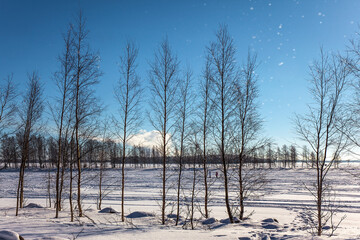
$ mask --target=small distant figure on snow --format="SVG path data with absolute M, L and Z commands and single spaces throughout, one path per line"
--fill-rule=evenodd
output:
M 218 172 L 216 172 L 216 178 L 218 178 Z

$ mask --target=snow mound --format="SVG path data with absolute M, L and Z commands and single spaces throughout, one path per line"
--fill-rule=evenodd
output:
M 270 218 L 266 218 L 268 219 L 264 219 L 261 224 L 264 229 L 276 229 L 280 228 L 280 224 L 279 226 L 278 221 L 277 219 Z
M 278 223 L 278 220 L 273 218 L 268 218 L 261 221 L 264 223 L 274 223 L 274 222 Z
M 228 218 L 220 220 L 220 223 L 226 224 L 230 224 L 230 220 L 231 219 Z M 234 223 L 239 223 L 240 221 L 238 218 L 234 217 L 233 219 Z
M 177 215 L 175 214 L 168 214 L 167 217 L 171 219 L 176 219 L 177 217 Z M 183 217 L 179 216 L 179 220 L 180 219 Z
M 24 207 L 26 208 L 44 208 L 40 205 L 35 203 L 30 203 L 26 206 Z
M 103 209 L 98 212 L 100 213 L 119 213 L 117 211 L 110 207 L 106 207 L 108 208 L 103 208 Z
M 128 218 L 139 218 L 146 217 L 150 217 L 154 216 L 154 214 L 145 212 L 144 212 L 137 211 L 133 212 L 126 216 Z
M 212 224 L 216 222 L 215 218 L 209 218 L 202 221 L 203 226 L 204 225 L 207 225 Z
M 23 238 L 19 236 L 19 234 L 13 231 L 7 230 L 3 230 L 1 231 L 0 232 L 0 239 L 3 240 L 16 240 L 23 239 Z
M 54 237 L 44 237 L 40 239 L 38 240 L 66 240 L 66 238 Z

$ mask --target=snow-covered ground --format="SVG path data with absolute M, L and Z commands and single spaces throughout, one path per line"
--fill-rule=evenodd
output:
M 99 213 L 96 207 L 98 191 L 98 180 L 99 170 L 84 170 L 82 190 L 85 213 L 86 217 L 76 218 L 74 222 L 70 222 L 70 217 L 67 188 L 64 197 L 64 209 L 60 214 L 60 218 L 55 219 L 55 208 L 49 208 L 47 187 L 48 179 L 48 170 L 27 169 L 25 175 L 25 205 L 32 203 L 40 204 L 43 208 L 25 208 L 20 210 L 19 216 L 15 218 L 16 194 L 16 189 L 18 178 L 18 170 L 0 170 L 0 230 L 10 230 L 18 233 L 26 239 L 141 239 L 194 239 L 198 240 L 207 239 L 313 239 L 302 220 L 305 209 L 312 206 L 314 202 L 311 196 L 304 186 L 310 186 L 315 176 L 314 169 L 272 169 L 258 170 L 257 174 L 264 174 L 269 181 L 267 185 L 258 192 L 262 196 L 246 200 L 246 214 L 253 213 L 247 220 L 234 224 L 226 224 L 219 221 L 227 217 L 222 189 L 222 179 L 215 177 L 216 168 L 212 167 L 212 178 L 208 180 L 213 183 L 211 187 L 211 197 L 209 205 L 211 216 L 215 218 L 216 222 L 208 225 L 202 224 L 200 212 L 196 213 L 195 230 L 191 230 L 189 225 L 183 222 L 178 226 L 174 226 L 174 220 L 169 218 L 166 225 L 160 225 L 160 199 L 161 181 L 159 168 L 151 168 L 135 169 L 129 167 L 126 171 L 126 195 L 125 211 L 126 215 L 136 211 L 146 212 L 155 215 L 138 218 L 127 218 L 123 224 L 119 213 Z M 360 239 L 360 180 L 352 175 L 356 173 L 359 177 L 360 170 L 358 166 L 348 166 L 344 164 L 341 169 L 333 169 L 328 176 L 337 195 L 336 200 L 340 207 L 335 220 L 347 215 L 331 239 Z M 111 207 L 118 212 L 121 208 L 119 181 L 121 175 L 118 169 L 107 169 L 104 178 L 105 197 L 101 208 Z M 182 198 L 188 200 L 191 193 L 191 179 L 193 172 L 190 168 L 185 170 L 183 184 Z M 174 174 L 167 183 L 170 188 L 168 194 L 169 204 L 175 199 L 175 172 L 173 168 L 168 172 Z M 202 180 L 199 168 L 197 186 L 197 201 L 202 202 Z M 183 204 L 182 219 L 186 218 L 187 207 Z M 169 206 L 166 213 L 175 213 L 175 208 Z M 233 188 L 231 200 L 234 204 L 236 194 Z M 51 171 L 51 177 L 55 177 L 55 172 Z M 54 196 L 54 187 L 52 186 L 52 199 Z M 318 239 L 328 239 L 324 236 Z

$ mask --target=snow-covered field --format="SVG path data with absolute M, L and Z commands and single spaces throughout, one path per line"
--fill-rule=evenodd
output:
M 261 197 L 247 200 L 246 205 L 247 214 L 254 212 L 247 220 L 234 224 L 227 224 L 219 221 L 227 217 L 224 201 L 221 178 L 215 178 L 216 168 L 212 168 L 210 209 L 212 217 L 216 218 L 216 222 L 208 225 L 203 224 L 199 211 L 195 215 L 197 219 L 195 230 L 191 230 L 188 224 L 174 225 L 174 220 L 169 218 L 165 226 L 160 224 L 160 197 L 161 181 L 159 168 L 151 168 L 135 169 L 129 167 L 126 171 L 126 203 L 125 207 L 126 215 L 136 211 L 140 211 L 154 214 L 154 216 L 138 218 L 129 218 L 122 224 L 119 213 L 99 213 L 96 207 L 98 188 L 98 176 L 99 170 L 84 170 L 82 190 L 85 213 L 86 217 L 70 222 L 70 217 L 67 188 L 64 197 L 64 209 L 60 214 L 59 218 L 55 219 L 55 208 L 49 208 L 47 188 L 48 170 L 27 169 L 25 175 L 25 193 L 26 205 L 30 203 L 37 203 L 44 208 L 25 208 L 20 210 L 19 216 L 15 218 L 16 190 L 18 175 L 18 170 L 0 170 L 0 230 L 9 230 L 17 232 L 26 239 L 54 239 L 58 238 L 71 239 L 193 239 L 199 240 L 206 239 L 313 239 L 302 220 L 305 209 L 313 205 L 313 199 L 303 185 L 310 185 L 315 178 L 315 172 L 311 169 L 273 169 L 257 170 L 259 174 L 264 174 L 269 182 L 260 192 Z M 351 174 L 360 174 L 359 166 L 352 167 L 344 165 L 341 169 L 333 169 L 329 176 L 333 187 L 337 194 L 337 202 L 340 206 L 336 219 L 346 216 L 339 228 L 331 239 L 360 239 L 360 180 Z M 121 208 L 119 183 L 120 181 L 120 170 L 107 169 L 104 178 L 106 195 L 101 208 L 111 207 L 119 212 Z M 186 169 L 184 175 L 182 197 L 188 199 L 190 195 L 192 169 Z M 197 200 L 202 203 L 202 190 L 201 174 L 197 186 Z M 171 188 L 168 193 L 169 204 L 175 199 L 175 190 Z M 175 174 L 169 181 L 169 187 L 174 188 Z M 182 217 L 186 218 L 187 206 L 183 205 Z M 167 213 L 171 213 L 172 207 L 168 206 Z M 231 196 L 235 204 L 235 191 Z M 56 176 L 52 170 L 51 177 Z M 318 239 L 329 239 L 324 236 Z

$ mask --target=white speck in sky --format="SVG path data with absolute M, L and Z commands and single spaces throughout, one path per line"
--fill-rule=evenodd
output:
M 281 29 L 282 29 L 283 25 L 281 23 L 278 28 Z
M 281 66 L 285 63 L 283 62 L 281 62 L 277 65 L 280 66 Z
M 301 18 L 305 18 L 304 14 L 303 16 L 302 14 Z
M 318 12 L 318 16 L 322 16 L 322 13 L 320 12 Z
M 294 52 L 297 50 L 294 48 L 291 50 Z
M 256 36 L 252 36 L 252 39 L 256 39 Z
M 272 6 L 272 3 L 269 3 L 268 6 Z
M 354 24 L 354 21 L 350 21 L 350 24 Z
M 322 24 L 324 22 L 320 21 L 319 23 Z
M 254 7 L 250 7 L 251 12 L 253 9 L 254 11 Z
M 207 6 L 207 4 L 208 3 L 204 2 L 203 6 Z

